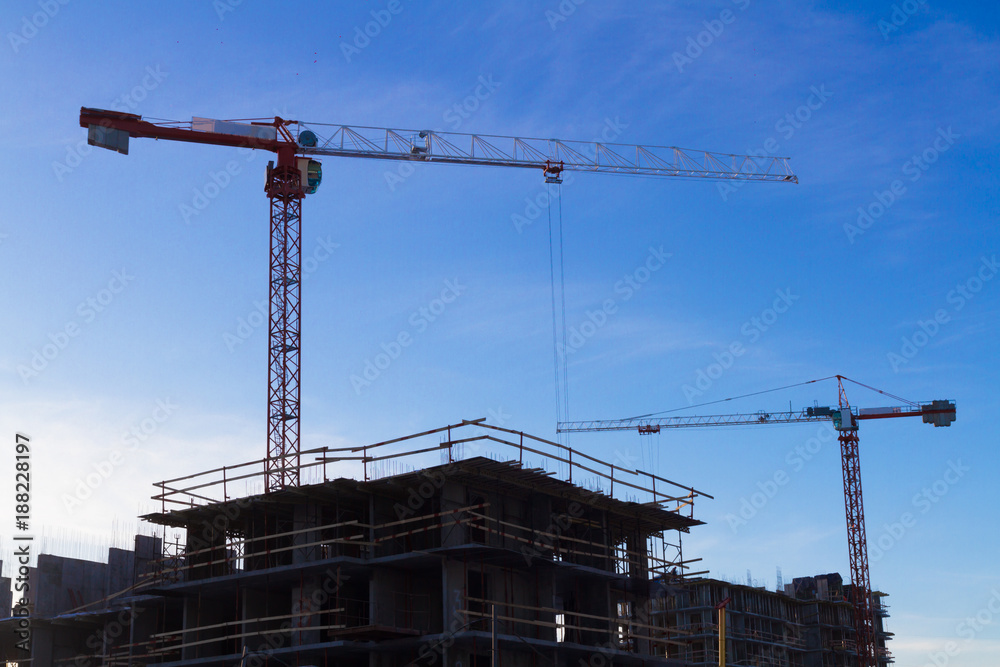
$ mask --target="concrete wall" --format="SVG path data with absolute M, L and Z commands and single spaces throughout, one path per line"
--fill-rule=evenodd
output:
M 125 590 L 133 586 L 135 577 L 135 564 L 133 552 L 112 547 L 109 551 L 104 590 L 109 594 Z
M 147 571 L 151 562 L 161 557 L 160 548 L 161 540 L 155 537 L 137 536 L 135 541 L 141 553 L 115 548 L 109 548 L 108 564 L 45 554 L 38 555 L 37 567 L 30 571 L 31 597 L 36 615 L 43 616 L 60 614 L 132 587 L 137 582 L 137 569 Z M 4 601 L 0 591 L 0 602 Z
M 269 591 L 252 588 L 244 588 L 241 593 L 242 605 L 241 618 L 245 620 L 271 617 L 291 613 L 288 597 L 282 590 Z M 262 622 L 244 622 L 241 627 L 241 632 L 247 635 L 243 639 L 243 644 L 250 652 L 255 653 L 268 647 L 281 645 L 287 641 L 288 635 L 276 631 L 289 623 L 286 619 Z
M 202 628 L 236 621 L 236 614 L 230 599 L 223 597 L 199 597 L 184 599 L 183 617 L 184 629 Z M 182 660 L 187 660 L 222 655 L 222 650 L 218 642 L 207 642 L 202 644 L 190 645 L 181 649 Z M 218 627 L 183 633 L 185 644 L 224 636 L 232 631 L 227 627 Z
M 134 543 L 134 569 L 136 581 L 151 573 L 154 567 L 163 557 L 163 551 L 162 538 L 151 536 L 136 535 Z
M 440 503 L 441 511 L 451 510 L 467 506 L 465 486 L 449 479 L 442 487 L 440 491 Z M 452 546 L 470 542 L 467 532 L 467 528 L 463 525 L 457 525 L 447 521 L 441 530 L 441 546 Z
M 11 616 L 13 603 L 12 578 L 0 576 L 0 618 L 6 618 Z M 0 561 L 0 575 L 3 575 L 3 561 Z
M 40 554 L 37 561 L 38 565 L 32 572 L 30 576 L 35 605 L 34 613 L 41 616 L 54 615 L 66 612 L 88 602 L 106 597 L 107 565 L 96 562 L 60 557 L 47 554 Z

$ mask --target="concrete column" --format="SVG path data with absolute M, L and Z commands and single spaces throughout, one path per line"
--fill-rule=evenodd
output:
M 300 584 L 292 588 L 291 595 L 291 609 L 293 614 L 314 612 L 321 609 L 321 602 L 328 596 L 322 591 L 320 578 L 314 575 L 303 578 Z M 309 629 L 320 625 L 320 615 L 315 615 L 292 618 L 292 646 L 302 646 L 320 642 L 321 630 Z
M 321 525 L 321 510 L 319 506 L 313 503 L 304 503 L 295 506 L 293 512 L 293 529 L 296 533 L 292 540 L 292 545 L 305 545 L 293 550 L 293 563 L 300 563 L 320 560 L 321 554 L 320 546 L 316 544 L 321 538 L 320 531 L 309 531 L 305 529 Z

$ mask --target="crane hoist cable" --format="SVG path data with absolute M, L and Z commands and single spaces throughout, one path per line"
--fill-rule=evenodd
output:
M 844 380 L 882 395 L 892 398 L 910 406 L 919 407 L 919 403 L 890 393 L 841 375 L 835 375 L 759 391 L 689 406 L 670 409 L 627 418 L 623 421 L 648 418 L 674 412 L 684 411 L 694 408 L 702 407 L 783 390 L 834 379 Z
M 911 406 L 919 406 L 919 403 L 906 399 L 868 385 L 843 376 L 835 376 L 845 380 L 864 388 L 865 388 L 877 393 L 894 399 Z
M 837 378 L 839 376 L 831 376 L 823 378 L 816 379 L 765 390 L 750 393 L 703 403 L 682 407 L 626 418 L 626 420 L 643 419 L 673 412 L 677 412 L 691 409 L 740 399 L 810 384 Z
M 561 183 L 554 180 L 549 183 L 549 197 L 547 209 L 550 270 L 550 286 L 553 335 L 554 383 L 556 397 L 556 412 L 559 419 L 568 419 L 569 411 L 568 370 L 568 349 L 567 344 L 564 254 L 564 241 L 561 196 Z M 552 199 L 559 200 L 558 217 L 558 230 L 554 230 L 552 216 Z M 557 260 L 559 267 L 557 284 L 556 267 Z
M 554 248 L 551 215 L 551 208 L 548 207 L 548 229 L 550 272 L 550 292 L 551 298 L 552 332 L 553 366 L 557 418 L 562 420 L 562 404 L 560 388 L 559 357 L 559 328 L 557 319 L 555 277 Z
M 562 360 L 563 388 L 563 399 L 564 411 L 568 420 L 570 411 L 569 402 L 568 363 L 568 338 L 566 322 L 565 263 L 562 204 L 561 189 L 561 182 L 555 183 L 559 207 L 559 254 L 560 276 L 560 291 L 563 351 Z

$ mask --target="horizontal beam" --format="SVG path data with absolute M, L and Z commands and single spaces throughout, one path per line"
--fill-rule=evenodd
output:
M 563 171 L 608 173 L 656 177 L 798 183 L 785 157 L 731 154 L 661 146 L 591 142 L 384 128 L 284 121 L 278 118 L 271 121 L 216 121 L 208 118 L 185 121 L 150 122 L 134 114 L 83 107 L 80 116 L 81 127 L 117 130 L 131 137 L 159 139 L 266 150 L 282 154 L 287 159 L 289 155 L 345 157 L 462 165 L 516 167 L 544 170 L 547 176 L 556 177 Z M 268 125 L 279 130 L 271 136 L 242 136 Z M 105 146 L 126 153 L 128 147 Z
M 804 410 L 787 412 L 740 414 L 705 416 L 692 416 L 614 420 L 600 420 L 569 422 L 559 422 L 556 431 L 562 433 L 571 432 L 637 430 L 641 432 L 656 432 L 660 429 L 670 428 L 732 426 L 830 421 L 830 415 L 811 415 Z
M 472 134 L 380 128 L 359 126 L 310 124 L 298 123 L 299 138 L 307 130 L 316 136 L 316 146 L 298 148 L 302 155 L 349 157 L 434 163 L 513 167 L 650 176 L 781 182 L 798 183 L 788 164 L 788 158 L 729 154 L 660 146 L 650 146 Z
M 618 420 L 598 420 L 557 423 L 557 433 L 631 430 L 635 429 L 642 434 L 658 433 L 662 429 L 696 427 L 738 426 L 816 422 L 839 419 L 840 410 L 836 408 L 818 408 L 814 407 L 796 411 L 746 413 L 708 416 L 682 416 L 655 418 L 642 418 Z M 942 400 L 905 407 L 875 408 L 865 409 L 849 408 L 855 420 L 866 420 L 905 417 L 924 417 L 926 422 L 946 426 L 955 418 L 956 411 L 955 402 Z M 946 416 L 951 419 L 927 419 L 934 415 Z
M 260 149 L 276 152 L 285 147 L 295 147 L 290 142 L 256 137 L 241 136 L 216 132 L 206 132 L 193 129 L 175 124 L 158 124 L 143 120 L 137 115 L 97 109 L 81 108 L 80 126 L 86 128 L 93 126 L 115 129 L 128 133 L 130 137 L 159 139 L 243 148 Z

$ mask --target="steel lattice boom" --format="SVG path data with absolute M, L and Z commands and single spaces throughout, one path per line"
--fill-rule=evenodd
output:
M 301 149 L 304 155 L 322 155 L 475 165 L 541 168 L 556 166 L 564 170 L 669 177 L 769 181 L 798 183 L 798 179 L 790 169 L 787 158 L 728 154 L 667 147 L 543 139 L 339 125 L 332 126 L 301 123 L 300 132 L 311 131 L 316 138 L 316 146 Z M 329 133 L 324 137 L 320 136 L 324 130 Z
M 561 422 L 557 425 L 557 433 L 631 430 L 637 430 L 642 434 L 656 433 L 663 429 L 695 427 L 740 426 L 763 424 L 776 424 L 819 421 L 828 421 L 831 417 L 808 414 L 806 410 L 787 412 L 715 415 L 705 416 L 682 416 L 659 418 L 639 418 L 619 420 L 600 420 Z
M 271 203 L 270 243 L 267 491 L 298 485 L 300 441 L 301 203 L 305 195 L 314 193 L 321 179 L 320 164 L 308 156 L 325 156 L 399 160 L 433 164 L 456 164 L 540 169 L 548 181 L 557 181 L 563 170 L 652 176 L 798 183 L 785 158 L 726 154 L 666 147 L 538 139 L 297 122 L 276 118 L 228 121 L 194 117 L 191 121 L 149 121 L 139 115 L 82 107 L 79 125 L 88 129 L 88 143 L 128 155 L 129 138 L 140 137 L 272 151 L 278 162 L 269 166 L 266 191 Z
M 630 430 L 637 430 L 642 434 L 658 433 L 662 429 L 697 427 L 739 426 L 809 422 L 838 421 L 842 418 L 837 408 L 811 407 L 796 411 L 762 412 L 704 416 L 679 416 L 655 418 L 636 418 L 617 420 L 598 420 L 563 422 L 557 423 L 557 433 Z M 931 423 L 955 414 L 955 403 L 946 401 L 933 401 L 908 406 L 857 410 L 847 407 L 855 420 L 863 420 L 918 416 L 923 417 L 925 422 Z

